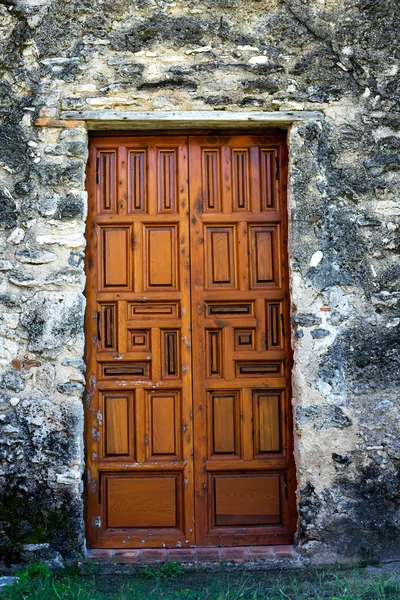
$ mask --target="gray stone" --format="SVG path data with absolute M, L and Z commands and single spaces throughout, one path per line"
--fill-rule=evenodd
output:
M 59 200 L 57 214 L 58 218 L 63 221 L 74 220 L 72 219 L 82 218 L 84 211 L 82 197 L 80 197 L 76 194 L 70 193 L 66 197 Z
M 57 260 L 57 255 L 51 252 L 43 250 L 26 250 L 16 252 L 16 257 L 20 262 L 30 264 L 46 264 Z
M 39 196 L 38 203 L 38 208 L 39 214 L 46 217 L 55 215 L 58 207 L 59 199 L 58 194 L 54 193 L 43 193 Z
M 0 226 L 7 228 L 13 228 L 17 223 L 17 209 L 15 201 L 7 188 L 3 187 L 4 188 L 0 188 Z
M 15 576 L 0 576 L 0 592 L 4 588 L 13 586 L 13 584 L 18 582 L 19 581 L 19 577 Z
M 71 382 L 61 384 L 57 385 L 57 391 L 65 395 L 73 395 L 82 394 L 83 390 L 83 388 L 82 384 Z
M 292 317 L 292 320 L 293 324 L 297 324 L 303 327 L 309 327 L 313 326 L 318 325 L 321 323 L 321 318 L 311 314 L 297 314 Z
M 71 295 L 55 292 L 39 292 L 28 302 L 29 312 L 28 310 L 21 321 L 28 335 L 28 346 L 30 350 L 42 352 L 52 351 L 58 348 L 60 350 L 63 344 L 72 337 L 78 335 L 83 322 L 83 307 L 82 298 L 77 295 Z
M 84 181 L 84 173 L 85 167 L 83 161 L 75 159 L 70 159 L 63 164 L 53 163 L 41 163 L 37 168 L 41 182 L 45 186 L 70 185 L 83 185 Z
M 319 339 L 324 338 L 330 335 L 330 333 L 328 330 L 324 330 L 324 329 L 319 328 L 311 331 L 311 336 L 315 339 Z
M 314 428 L 318 430 L 333 428 L 341 429 L 349 427 L 353 424 L 350 419 L 339 406 L 313 405 L 315 406 L 303 407 L 299 407 L 296 411 L 296 416 L 299 426 L 311 425 Z

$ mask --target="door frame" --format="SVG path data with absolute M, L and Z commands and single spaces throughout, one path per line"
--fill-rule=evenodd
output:
M 154 132 L 148 131 L 142 132 L 132 131 L 120 132 L 122 131 L 94 132 L 89 139 L 109 137 L 110 138 L 133 137 L 137 138 L 154 136 L 167 138 L 173 136 L 206 135 L 210 132 L 220 135 L 246 135 L 247 131 L 243 130 L 189 130 L 181 131 L 171 130 Z M 287 485 L 289 489 L 289 498 L 286 491 L 288 517 L 292 524 L 292 536 L 295 532 L 297 516 L 295 497 L 296 478 L 294 460 L 293 415 L 291 410 L 289 416 L 288 430 L 289 440 L 288 450 L 289 454 L 289 465 Z M 281 198 L 282 204 L 287 206 L 287 185 L 288 181 L 287 148 L 287 133 L 281 129 L 269 129 L 262 132 L 272 138 L 281 139 L 285 142 L 285 149 L 280 166 L 282 170 L 279 176 L 282 196 Z M 287 210 L 282 213 L 283 235 L 283 245 L 286 253 L 284 282 L 284 287 L 288 300 L 284 309 L 287 314 L 286 321 L 290 323 L 290 308 L 289 271 L 287 267 L 288 261 L 288 216 Z M 88 346 L 90 335 L 85 339 L 85 356 L 86 362 L 90 361 L 93 350 L 92 345 Z M 85 494 L 85 523 L 88 527 L 88 504 L 90 496 L 87 484 Z M 289 341 L 289 354 L 287 358 L 288 371 L 292 372 L 293 362 L 292 350 Z M 88 428 L 89 419 L 87 414 L 85 420 L 85 444 L 90 438 Z M 91 321 L 87 307 L 86 314 L 86 331 L 90 331 Z M 291 407 L 291 378 L 289 377 L 287 392 Z M 88 166 L 87 173 L 91 172 L 90 164 Z M 87 460 L 85 456 L 85 467 Z M 292 541 L 288 539 L 287 544 Z M 255 134 L 254 130 L 250 133 Z M 88 380 L 88 388 L 90 383 Z
M 184 133 L 188 135 L 192 134 L 221 133 L 251 133 L 270 134 L 285 131 L 288 150 L 290 157 L 291 142 L 298 142 L 298 134 L 297 129 L 308 122 L 317 123 L 324 119 L 322 113 L 305 111 L 270 113 L 225 113 L 221 111 L 201 111 L 201 123 L 191 116 L 200 114 L 193 111 L 168 113 L 157 112 L 149 113 L 129 113 L 121 111 L 103 111 L 85 111 L 81 112 L 65 112 L 61 115 L 65 122 L 72 121 L 68 127 L 84 127 L 88 132 L 89 136 L 135 136 L 156 134 L 173 135 Z M 287 182 L 288 186 L 287 209 L 288 225 L 287 229 L 288 241 L 287 249 L 290 257 L 291 239 L 293 235 L 290 216 L 293 200 L 290 190 L 290 161 Z M 294 430 L 293 434 L 294 456 L 296 468 L 296 480 L 300 478 L 299 442 Z M 293 272 L 289 262 L 289 287 L 292 288 Z M 189 126 L 195 123 L 202 127 L 194 130 Z M 296 375 L 292 369 L 292 389 Z M 296 402 L 292 395 L 292 408 Z M 292 349 L 294 344 L 292 331 Z M 295 153 L 300 153 L 297 147 Z

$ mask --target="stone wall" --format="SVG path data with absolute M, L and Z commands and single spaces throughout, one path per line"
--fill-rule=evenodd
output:
M 85 179 L 88 140 L 84 123 L 54 123 L 65 111 L 132 110 L 320 111 L 323 119 L 298 124 L 290 129 L 290 246 L 294 359 L 293 375 L 299 515 L 298 548 L 314 561 L 347 560 L 357 556 L 394 557 L 400 543 L 399 326 L 399 203 L 398 199 L 400 126 L 397 38 L 400 25 L 396 0 L 175 0 L 0 0 L 0 302 L 0 551 L 6 560 L 19 558 L 23 544 L 45 543 L 71 560 L 84 549 L 82 484 L 84 363 L 83 359 Z

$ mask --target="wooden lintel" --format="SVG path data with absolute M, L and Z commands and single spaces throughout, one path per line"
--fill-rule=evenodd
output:
M 323 119 L 323 114 L 319 112 L 305 111 L 245 112 L 211 111 L 126 111 L 103 109 L 105 110 L 73 111 L 63 111 L 60 119 L 67 120 L 84 121 L 89 130 L 134 130 L 199 129 L 206 128 L 210 129 L 234 127 L 236 129 L 263 128 L 281 127 L 288 128 L 291 124 L 298 122 Z

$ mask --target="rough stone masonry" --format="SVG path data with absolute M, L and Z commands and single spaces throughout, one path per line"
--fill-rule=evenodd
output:
M 396 0 L 0 0 L 0 341 L 0 550 L 4 561 L 16 561 L 31 544 L 41 544 L 71 561 L 84 551 L 83 482 L 84 307 L 84 238 L 86 205 L 85 176 L 88 136 L 84 123 L 62 121 L 65 111 L 132 110 L 319 111 L 321 119 L 293 125 L 289 130 L 290 166 L 290 249 L 294 363 L 293 376 L 299 519 L 296 548 L 314 562 L 343 561 L 363 556 L 394 557 L 400 548 L 399 326 L 400 322 L 399 202 L 398 189 L 400 170 L 399 10 Z

